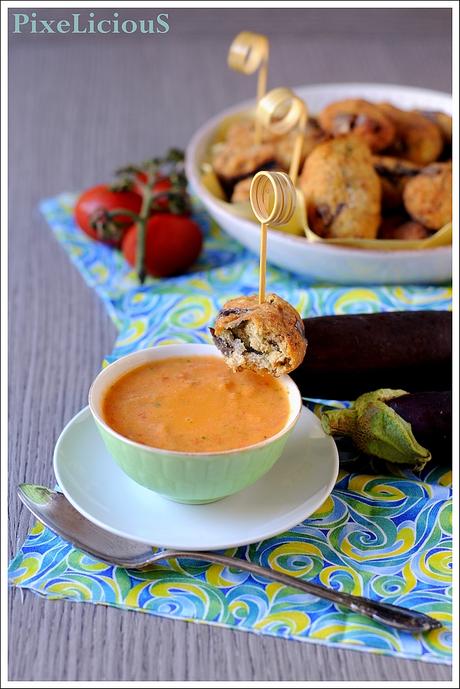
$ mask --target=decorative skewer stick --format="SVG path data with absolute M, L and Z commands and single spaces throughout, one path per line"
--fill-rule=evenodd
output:
M 270 90 L 258 103 L 256 114 L 256 122 L 275 134 L 283 135 L 293 130 L 298 130 L 294 145 L 289 172 L 289 176 L 295 186 L 297 180 L 308 114 L 308 110 L 304 101 L 293 93 L 291 89 L 282 87 Z
M 294 212 L 297 198 L 295 188 L 289 176 L 282 172 L 261 171 L 254 176 L 250 189 L 250 201 L 253 212 L 261 224 L 259 282 L 259 305 L 265 301 L 266 279 L 266 263 L 267 229 L 268 225 L 274 226 L 283 225 L 289 222 Z
M 257 89 L 257 104 L 264 95 L 266 91 L 268 72 L 269 42 L 267 37 L 263 35 L 247 31 L 243 31 L 238 34 L 233 41 L 230 47 L 228 55 L 228 66 L 236 71 L 247 75 L 255 73 L 259 69 Z M 261 143 L 262 135 L 262 127 L 256 118 L 255 129 L 255 142 L 257 145 Z

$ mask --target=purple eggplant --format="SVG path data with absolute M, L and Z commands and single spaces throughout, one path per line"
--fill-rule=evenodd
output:
M 360 395 L 350 408 L 330 410 L 322 413 L 321 419 L 324 430 L 330 435 L 350 437 L 358 450 L 364 454 L 377 457 L 396 463 L 411 465 L 417 470 L 422 468 L 433 458 L 438 463 L 451 462 L 452 450 L 451 438 L 452 432 L 452 392 L 426 392 L 410 394 L 403 390 L 395 390 L 384 388 Z
M 308 343 L 307 352 L 303 363 L 291 374 L 304 397 L 326 399 L 353 400 L 363 393 L 380 388 L 402 389 L 412 393 L 426 390 L 441 391 L 451 389 L 452 381 L 452 314 L 448 311 L 402 311 L 396 312 L 350 315 L 328 316 L 303 319 Z
M 402 418 L 411 425 L 414 436 L 421 445 L 429 450 L 435 460 L 450 461 L 452 450 L 452 391 L 439 391 L 408 394 L 394 398 L 385 403 Z

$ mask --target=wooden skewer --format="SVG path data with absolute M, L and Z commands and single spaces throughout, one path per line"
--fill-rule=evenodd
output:
M 307 111 L 305 106 L 302 113 L 299 118 L 298 124 L 299 128 L 295 142 L 289 171 L 289 175 L 294 185 L 296 185 L 298 176 L 301 156 L 305 135 L 305 130 L 307 119 Z
M 294 212 L 297 200 L 296 191 L 291 179 L 287 174 L 280 172 L 261 171 L 254 176 L 250 189 L 250 201 L 253 212 L 261 224 L 259 276 L 259 305 L 265 301 L 266 285 L 267 227 L 283 225 L 289 222 Z
M 298 128 L 298 133 L 294 144 L 289 173 L 291 179 L 295 185 L 297 180 L 308 114 L 308 110 L 304 101 L 294 94 L 291 89 L 281 87 L 272 90 L 259 100 L 256 112 L 256 122 L 275 134 L 283 135 Z M 279 113 L 284 111 L 284 115 L 279 117 Z
M 259 304 L 261 304 L 265 301 L 266 283 L 266 258 L 267 236 L 267 226 L 265 223 L 261 223 L 260 253 L 259 270 Z
M 266 91 L 267 84 L 268 78 L 268 45 L 265 57 L 262 60 L 261 65 L 259 70 L 257 90 L 257 103 L 265 95 Z
M 228 55 L 228 64 L 230 68 L 247 75 L 252 74 L 259 69 L 257 88 L 257 104 L 261 100 L 266 91 L 268 75 L 268 68 L 269 46 L 268 38 L 264 35 L 251 32 L 243 31 L 238 34 L 233 41 L 230 47 Z M 255 145 L 260 144 L 262 139 L 262 127 L 256 118 L 255 129 Z

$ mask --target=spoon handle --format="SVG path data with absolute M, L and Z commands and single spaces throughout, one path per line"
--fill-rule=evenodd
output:
M 331 589 L 318 584 L 304 581 L 287 574 L 258 565 L 249 561 L 211 552 L 196 552 L 173 550 L 165 550 L 154 554 L 150 561 L 150 565 L 161 559 L 183 558 L 207 561 L 247 571 L 265 578 L 300 590 L 304 592 L 330 601 L 351 610 L 356 613 L 362 614 L 384 624 L 413 633 L 419 633 L 439 628 L 443 625 L 437 620 L 427 615 L 401 607 L 389 604 L 377 602 L 367 598 Z

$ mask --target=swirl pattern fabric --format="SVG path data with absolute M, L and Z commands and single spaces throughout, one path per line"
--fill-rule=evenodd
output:
M 192 560 L 162 562 L 153 572 L 141 573 L 106 565 L 71 546 L 37 522 L 9 567 L 10 583 L 51 599 L 63 598 L 138 610 L 166 617 L 216 624 L 257 633 L 434 662 L 451 662 L 451 473 L 448 466 L 427 466 L 420 476 L 399 466 L 363 460 L 344 464 L 332 494 L 314 515 L 288 532 L 256 544 L 226 552 L 326 586 L 422 611 L 444 622 L 442 629 L 419 635 L 400 632 L 322 600 L 236 570 Z M 208 328 L 221 304 L 234 295 L 255 293 L 258 282 L 258 260 L 236 242 L 225 236 L 200 208 L 195 213 L 205 235 L 205 249 L 197 266 L 188 275 L 160 280 L 149 279 L 142 288 L 121 254 L 86 237 L 75 225 L 72 214 L 75 195 L 65 194 L 42 203 L 42 210 L 52 230 L 88 284 L 99 293 L 119 331 L 113 352 L 106 357 L 108 361 L 147 346 L 172 342 L 209 342 Z M 451 302 L 450 288 L 425 286 L 349 288 L 305 283 L 304 279 L 269 266 L 267 273 L 267 287 L 292 302 L 304 316 L 412 309 L 449 309 Z

